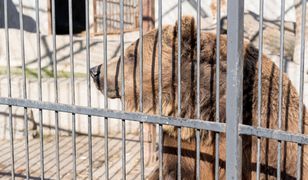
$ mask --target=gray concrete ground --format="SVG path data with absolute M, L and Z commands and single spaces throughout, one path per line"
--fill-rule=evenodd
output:
M 126 145 L 126 171 L 127 179 L 140 179 L 140 148 L 139 136 L 131 134 L 127 134 Z M 116 180 L 121 179 L 122 175 L 121 146 L 122 142 L 120 133 L 118 136 L 109 137 L 109 177 Z M 73 172 L 72 170 L 73 166 L 72 151 L 72 140 L 71 136 L 60 136 L 60 147 L 59 151 L 60 157 L 60 178 L 65 180 L 68 179 L 72 179 Z M 92 137 L 93 165 L 93 179 L 105 179 L 104 137 Z M 88 179 L 88 170 L 89 166 L 88 157 L 88 136 L 78 136 L 76 140 L 77 144 L 77 179 Z M 44 137 L 44 170 L 46 179 L 56 179 L 56 160 L 54 136 Z M 30 173 L 31 179 L 40 179 L 40 143 L 38 138 L 29 141 Z M 25 179 L 26 168 L 25 163 L 25 159 L 24 140 L 14 141 L 15 166 L 16 180 Z M 0 179 L 11 179 L 10 145 L 9 141 L 0 141 Z M 154 170 L 155 164 L 150 166 L 145 166 L 145 178 Z

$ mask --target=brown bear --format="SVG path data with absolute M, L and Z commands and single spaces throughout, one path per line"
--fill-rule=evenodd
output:
M 181 118 L 196 118 L 196 99 L 197 59 L 196 30 L 194 18 L 185 16 L 182 18 L 181 89 Z M 164 116 L 177 116 L 177 91 L 178 87 L 177 80 L 177 51 L 178 47 L 177 32 L 177 22 L 174 26 L 170 25 L 164 26 L 162 32 L 162 112 Z M 216 40 L 216 35 L 212 33 L 201 32 L 200 90 L 201 120 L 215 121 L 216 103 Z M 158 114 L 158 86 L 158 30 L 154 29 L 143 36 L 143 103 L 144 113 L 151 114 Z M 258 127 L 257 115 L 258 109 L 258 50 L 245 41 L 244 46 L 243 109 L 243 124 Z M 279 69 L 267 56 L 262 56 L 262 114 L 261 127 L 274 129 L 278 129 L 278 113 Z M 139 102 L 139 39 L 125 49 L 124 61 L 125 103 L 128 112 L 138 112 Z M 299 96 L 287 76 L 283 73 L 282 130 L 294 133 L 298 133 L 299 103 Z M 163 125 L 163 179 L 177 179 L 177 127 Z M 182 144 L 181 165 L 182 179 L 195 179 L 196 169 L 196 157 L 195 129 L 182 128 L 181 134 Z M 200 160 L 200 171 L 201 179 L 214 179 L 215 145 L 214 132 L 201 131 Z M 261 179 L 276 179 L 277 173 L 277 140 L 272 140 L 261 138 L 261 156 L 260 175 Z M 256 179 L 257 148 L 257 137 L 243 136 L 242 179 Z M 226 107 L 227 37 L 222 35 L 220 39 L 220 77 L 219 81 L 220 91 L 219 108 L 220 122 L 225 122 Z M 297 144 L 281 142 L 281 179 L 296 179 Z M 121 91 L 120 58 L 114 58 L 108 62 L 108 98 L 120 98 Z M 226 144 L 225 134 L 221 133 L 219 148 L 219 179 L 225 179 Z M 100 91 L 104 90 L 104 71 L 103 64 L 90 69 L 92 78 Z M 302 160 L 302 179 L 308 179 L 308 149 L 304 145 Z M 303 110 L 303 133 L 307 133 L 307 118 Z M 158 169 L 150 177 L 150 179 L 158 179 Z

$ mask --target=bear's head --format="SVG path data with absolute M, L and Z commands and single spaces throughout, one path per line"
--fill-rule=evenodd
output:
M 181 91 L 181 110 L 180 117 L 194 119 L 197 114 L 196 108 L 197 96 L 197 74 L 198 70 L 197 55 L 200 55 L 200 119 L 207 120 L 214 120 L 216 111 L 216 34 L 201 32 L 200 43 L 200 53 L 198 53 L 197 46 L 197 30 L 194 18 L 189 16 L 183 16 L 181 26 L 181 54 L 180 71 L 181 79 L 180 83 Z M 169 116 L 178 116 L 178 91 L 179 87 L 178 80 L 178 46 L 179 42 L 178 35 L 178 22 L 173 25 L 167 25 L 162 28 L 162 49 L 161 53 L 162 67 L 161 75 L 162 79 L 162 115 Z M 142 92 L 143 112 L 149 114 L 159 114 L 160 110 L 159 103 L 159 32 L 157 28 L 143 35 L 143 53 L 142 64 L 143 62 Z M 125 49 L 124 58 L 124 68 L 125 98 L 125 111 L 132 112 L 139 112 L 140 105 L 140 38 Z M 90 73 L 98 89 L 104 93 L 104 80 L 107 79 L 107 88 L 108 98 L 121 98 L 122 91 L 121 64 L 121 58 L 117 57 L 108 61 L 107 68 L 107 77 L 104 76 L 104 64 L 91 68 Z M 220 73 L 219 77 L 220 95 L 220 119 L 222 123 L 225 118 L 225 108 L 226 70 L 227 66 L 226 61 L 226 51 L 227 41 L 225 36 L 220 36 Z M 181 135 L 183 139 L 193 138 L 194 130 L 189 128 L 182 128 Z M 173 136 L 177 136 L 176 129 L 172 126 L 164 125 L 163 130 Z M 201 134 L 208 137 L 206 130 Z M 213 138 L 207 138 L 209 143 Z
M 194 18 L 189 16 L 183 16 L 181 26 L 181 89 L 182 117 L 191 118 L 195 117 L 196 92 L 197 54 L 196 48 L 197 44 L 196 26 Z M 161 54 L 162 66 L 162 114 L 172 116 L 177 114 L 178 80 L 178 24 L 176 21 L 175 25 L 167 25 L 162 28 L 162 50 Z M 159 32 L 157 28 L 143 35 L 143 56 L 142 60 L 143 66 L 142 80 L 143 106 L 143 112 L 153 114 L 155 114 L 159 112 L 159 58 Z M 125 104 L 126 111 L 139 111 L 140 93 L 140 38 L 125 49 L 124 58 L 124 70 L 125 96 Z M 121 58 L 117 57 L 108 61 L 107 68 L 107 77 L 104 76 L 104 64 L 91 68 L 90 72 L 95 84 L 100 91 L 104 93 L 104 79 L 107 78 L 107 86 L 108 98 L 121 98 L 122 85 L 121 70 Z M 206 77 L 205 81 L 199 82 L 202 84 L 211 84 L 207 81 L 213 81 L 211 71 L 214 63 L 213 59 L 215 55 L 215 35 L 211 34 L 204 34 L 200 41 L 201 45 L 201 67 L 201 77 Z M 202 102 L 206 103 L 213 100 L 206 97 Z M 210 91 L 210 86 L 206 85 L 206 90 Z

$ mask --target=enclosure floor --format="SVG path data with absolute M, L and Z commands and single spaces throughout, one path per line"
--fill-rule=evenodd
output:
M 141 179 L 140 174 L 140 147 L 139 136 L 133 135 L 126 135 L 126 179 Z M 122 161 L 121 157 L 122 144 L 121 135 L 114 137 L 109 137 L 108 146 L 109 144 L 109 178 L 117 180 L 122 178 Z M 72 137 L 68 136 L 61 136 L 59 141 L 60 167 L 60 179 L 72 179 L 73 172 L 72 143 Z M 93 175 L 93 179 L 105 179 L 105 169 L 104 146 L 104 137 L 92 137 Z M 77 179 L 88 179 L 88 170 L 89 166 L 88 153 L 88 136 L 81 135 L 76 137 L 77 155 L 76 161 L 77 167 Z M 44 137 L 44 165 L 45 179 L 56 179 L 57 175 L 56 164 L 55 138 L 52 136 Z M 39 138 L 29 140 L 29 153 L 30 179 L 40 179 L 40 143 Z M 10 145 L 10 141 L 0 141 L 0 179 L 11 179 L 11 166 Z M 15 175 L 16 179 L 25 179 L 26 170 L 25 155 L 25 142 L 20 140 L 14 142 L 15 166 Z M 145 168 L 145 178 L 153 171 L 155 165 L 147 166 Z

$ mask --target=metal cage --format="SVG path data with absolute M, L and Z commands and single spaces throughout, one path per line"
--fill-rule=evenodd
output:
M 23 20 L 22 12 L 24 0 L 20 0 L 20 30 L 21 42 L 9 42 L 10 34 L 8 24 L 9 19 L 7 6 L 8 0 L 4 0 L 5 37 L 6 49 L 8 93 L 7 97 L 0 97 L 0 104 L 9 108 L 10 129 L 12 133 L 12 107 L 18 106 L 24 108 L 24 125 L 28 126 L 26 113 L 29 108 L 38 109 L 40 113 L 39 127 L 42 135 L 42 111 L 51 111 L 55 112 L 55 153 L 57 174 L 55 178 L 60 179 L 59 150 L 59 112 L 71 113 L 73 126 L 71 131 L 73 147 L 72 151 L 73 163 L 73 179 L 77 179 L 76 148 L 75 115 L 80 114 L 88 117 L 88 179 L 93 179 L 92 139 L 91 130 L 91 118 L 95 116 L 104 118 L 105 128 L 105 143 L 104 150 L 105 164 L 105 178 L 109 180 L 108 145 L 108 118 L 115 118 L 122 122 L 122 179 L 126 179 L 126 146 L 125 141 L 126 121 L 135 121 L 140 123 L 140 160 L 141 179 L 145 179 L 144 173 L 144 160 L 143 129 L 144 123 L 153 123 L 157 125 L 159 134 L 158 149 L 159 179 L 163 179 L 163 125 L 169 125 L 176 126 L 178 135 L 177 157 L 177 179 L 181 179 L 181 128 L 187 127 L 196 129 L 196 179 L 201 179 L 200 174 L 200 130 L 214 131 L 216 147 L 218 150 L 220 134 L 226 133 L 226 179 L 241 179 L 241 156 L 242 136 L 254 136 L 258 138 L 258 149 L 256 169 L 257 174 L 260 175 L 260 138 L 266 138 L 278 141 L 278 157 L 280 157 L 282 141 L 298 143 L 298 156 L 301 160 L 302 152 L 302 145 L 308 144 L 308 136 L 302 133 L 303 120 L 301 116 L 298 121 L 300 128 L 297 134 L 275 129 L 270 129 L 259 126 L 253 127 L 242 123 L 243 73 L 243 24 L 244 0 L 228 0 L 228 23 L 227 84 L 226 123 L 219 122 L 219 104 L 216 109 L 216 121 L 200 121 L 200 65 L 200 6 L 201 0 L 197 0 L 197 47 L 198 51 L 197 58 L 197 101 L 196 106 L 197 114 L 196 119 L 186 119 L 178 117 L 170 117 L 162 116 L 162 7 L 162 0 L 158 0 L 158 50 L 159 90 L 158 99 L 160 115 L 149 115 L 142 112 L 143 106 L 141 97 L 140 100 L 140 112 L 125 112 L 122 98 L 123 111 L 113 110 L 108 109 L 108 102 L 106 97 L 103 109 L 91 107 L 91 87 L 89 70 L 90 66 L 90 49 L 89 0 L 85 0 L 86 14 L 86 62 L 87 70 L 86 74 L 88 102 L 85 106 L 75 106 L 75 91 L 74 87 L 75 81 L 74 67 L 73 44 L 72 0 L 69 0 L 69 24 L 71 75 L 71 104 L 63 104 L 59 103 L 58 91 L 57 60 L 55 22 L 55 14 L 52 14 L 53 67 L 54 87 L 55 97 L 54 102 L 45 102 L 41 100 L 43 95 L 41 76 L 41 54 L 40 50 L 41 42 L 39 29 L 36 33 L 37 40 L 38 76 L 38 100 L 27 100 L 26 73 Z M 21 46 L 23 86 L 23 96 L 19 98 L 12 97 L 9 43 L 15 43 Z M 120 38 L 121 68 L 123 70 L 125 18 L 125 4 L 124 0 L 119 0 L 119 14 L 116 14 L 118 22 L 116 28 L 120 30 Z M 107 52 L 108 15 L 107 0 L 103 2 L 102 26 L 103 35 L 103 51 Z M 10 136 L 11 178 L 15 179 L 16 170 L 13 132 Z M 260 0 L 260 18 L 259 65 L 262 66 L 262 44 L 263 4 L 264 0 Z M 29 142 L 26 129 L 25 131 L 25 141 L 26 179 L 30 178 L 31 174 L 29 166 Z M 41 180 L 45 178 L 43 136 L 40 136 L 40 164 Z M 182 6 L 182 1 L 178 0 L 178 37 L 181 37 Z M 143 26 L 139 26 L 140 57 L 138 61 L 142 65 L 143 43 Z M 281 127 L 282 69 L 280 67 L 279 120 L 279 128 Z M 301 68 L 300 106 L 299 112 L 303 112 L 303 68 Z M 259 111 L 258 116 L 260 122 L 261 116 L 261 68 L 259 68 L 259 99 Z M 36 29 L 40 28 L 39 0 L 35 0 L 36 8 Z M 215 179 L 219 179 L 219 153 L 215 153 Z M 217 40 L 220 33 L 220 1 L 218 0 L 217 23 Z M 281 27 L 281 42 L 284 38 L 284 6 L 282 6 Z M 304 41 L 302 41 L 301 58 L 301 67 L 304 67 Z M 297 174 L 299 180 L 301 175 L 301 162 L 297 161 Z M 104 54 L 105 76 L 107 76 L 107 53 Z M 142 14 L 143 0 L 139 0 L 138 14 Z M 178 68 L 178 85 L 181 83 L 181 68 Z M 181 84 L 178 89 L 178 103 L 181 101 Z M 283 63 L 283 43 L 281 43 L 281 67 Z M 277 166 L 277 178 L 280 178 L 280 166 Z M 143 19 L 140 15 L 137 23 L 143 24 Z M 178 67 L 181 67 L 181 55 L 178 57 Z M 53 13 L 55 0 L 52 0 L 51 8 Z M 140 85 L 142 90 L 142 73 L 140 73 Z M 220 48 L 220 41 L 218 40 L 216 46 Z M 181 46 L 176 50 L 181 54 Z M 218 61 L 221 54 L 216 53 Z M 219 81 L 219 72 L 215 75 Z M 181 103 L 176 107 L 181 110 Z M 108 86 L 106 79 L 103 85 Z M 181 44 L 181 38 L 176 43 Z M 217 69 L 219 69 L 219 63 L 216 63 Z M 219 93 L 217 93 L 216 99 L 219 99 Z M 144 71 L 140 65 L 140 72 Z M 140 97 L 144 96 L 141 90 Z M 123 72 L 120 77 L 124 78 Z M 108 91 L 104 90 L 105 96 Z M 303 23 L 306 17 L 303 16 Z M 124 90 L 124 83 L 121 84 Z M 215 90 L 219 92 L 219 87 Z M 302 31 L 304 36 L 304 27 Z M 305 5 L 303 5 L 305 13 Z

